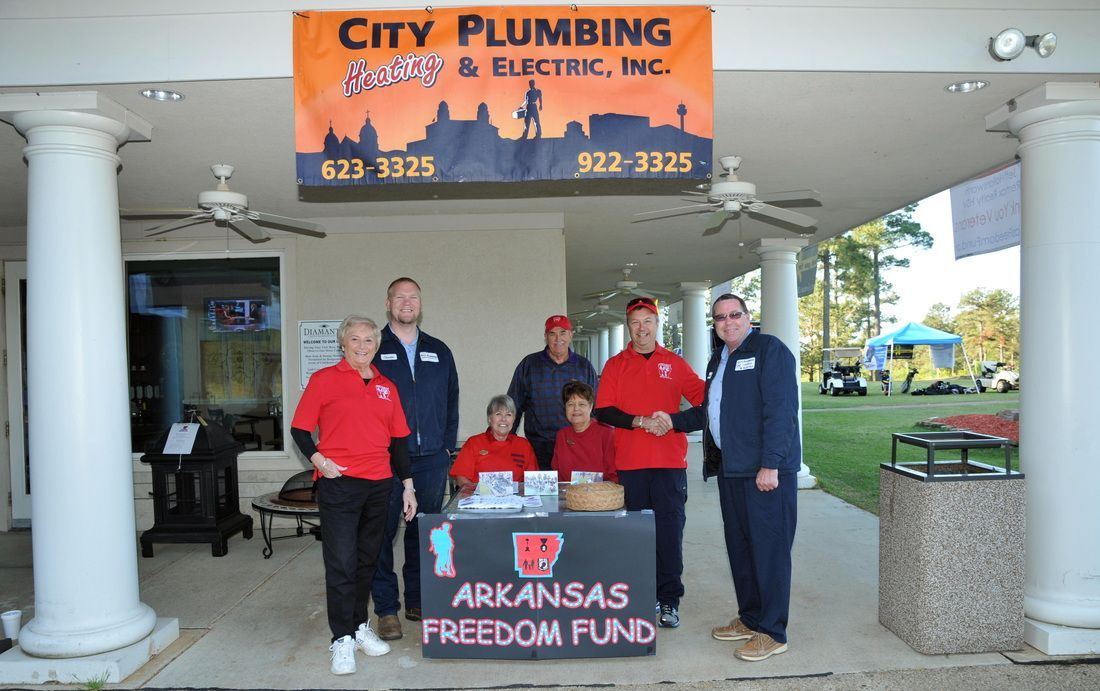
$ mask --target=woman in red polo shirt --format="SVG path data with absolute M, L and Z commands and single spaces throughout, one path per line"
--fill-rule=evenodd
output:
M 375 566 L 384 535 L 393 475 L 404 483 L 403 512 L 406 522 L 416 516 L 416 504 L 406 438 L 409 432 L 396 387 L 371 364 L 380 343 L 380 331 L 372 319 L 352 315 L 343 320 L 336 335 L 345 359 L 312 375 L 299 401 L 291 426 L 291 434 L 300 451 L 314 466 L 321 526 L 329 626 L 332 632 L 331 672 L 338 675 L 356 672 L 355 648 L 372 657 L 389 652 L 389 645 L 377 637 L 369 623 L 368 606 Z M 319 440 L 315 445 L 311 431 L 319 428 Z
M 476 482 L 480 472 L 512 471 L 514 481 L 522 481 L 524 471 L 539 469 L 532 446 L 527 440 L 511 432 L 516 417 L 516 408 L 512 399 L 505 394 L 492 397 L 487 407 L 488 428 L 485 433 L 470 437 L 463 445 L 450 471 L 459 488 Z

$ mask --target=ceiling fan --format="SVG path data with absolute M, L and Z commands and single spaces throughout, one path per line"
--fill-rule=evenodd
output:
M 687 191 L 683 193 L 703 198 L 693 205 L 639 213 L 634 216 L 645 216 L 653 214 L 665 214 L 669 212 L 692 213 L 711 211 L 705 219 L 704 236 L 718 233 L 726 221 L 742 213 L 763 217 L 768 222 L 774 221 L 807 229 L 817 223 L 816 219 L 802 213 L 775 206 L 768 202 L 807 203 L 820 203 L 820 193 L 811 189 L 766 193 L 757 193 L 755 184 L 738 179 L 736 173 L 743 159 L 738 156 L 725 156 L 718 159 L 725 172 L 719 176 L 725 179 L 701 187 L 702 191 Z M 644 218 L 637 221 L 656 220 L 653 218 Z
M 608 320 L 620 322 L 625 322 L 624 318 L 616 312 L 611 311 L 610 305 L 604 304 L 598 302 L 592 308 L 578 312 L 570 313 L 570 317 L 577 317 L 580 321 L 595 320 Z M 579 331 L 581 327 L 579 325 L 574 331 Z
M 584 295 L 585 298 L 595 298 L 601 303 L 620 295 L 646 297 L 653 298 L 660 296 L 668 297 L 669 293 L 655 290 L 644 290 L 639 288 L 640 282 L 630 280 L 630 274 L 637 264 L 630 263 L 622 267 L 623 279 L 616 283 L 615 287 Z
M 215 189 L 198 193 L 197 209 L 121 209 L 123 217 L 138 217 L 188 215 L 184 218 L 156 226 L 147 230 L 146 237 L 159 235 L 192 225 L 212 221 L 223 227 L 227 226 L 254 244 L 270 240 L 270 236 L 258 224 L 268 225 L 278 229 L 319 238 L 327 236 L 320 224 L 288 217 L 265 213 L 249 209 L 247 195 L 230 190 L 227 181 L 233 174 L 234 166 L 226 164 L 211 165 L 211 170 L 219 182 Z

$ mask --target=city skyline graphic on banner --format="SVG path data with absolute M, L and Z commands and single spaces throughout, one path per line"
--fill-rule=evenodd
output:
M 508 182 L 559 179 L 609 178 L 704 179 L 711 170 L 712 139 L 692 134 L 686 127 L 687 108 L 681 102 L 667 108 L 679 125 L 653 125 L 649 116 L 618 113 L 589 114 L 586 124 L 572 119 L 557 137 L 528 125 L 518 139 L 503 136 L 486 103 L 480 103 L 472 118 L 455 117 L 446 99 L 439 102 L 434 116 L 424 127 L 424 137 L 404 143 L 404 148 L 382 149 L 380 142 L 385 133 L 378 130 L 368 110 L 357 134 L 337 134 L 330 120 L 327 133 L 318 133 L 321 149 L 313 152 L 297 152 L 299 185 L 364 185 L 389 183 L 468 182 Z M 512 128 L 523 127 L 522 108 L 507 114 Z

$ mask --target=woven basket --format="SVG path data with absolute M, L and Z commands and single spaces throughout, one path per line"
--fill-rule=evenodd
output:
M 622 486 L 611 482 L 595 482 L 569 485 L 566 490 L 565 497 L 566 508 L 575 511 L 606 511 L 620 509 L 624 504 L 624 491 Z

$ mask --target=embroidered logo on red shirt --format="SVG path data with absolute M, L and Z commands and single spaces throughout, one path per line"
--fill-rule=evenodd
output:
M 657 367 L 660 378 L 665 379 L 671 379 L 672 367 L 671 363 L 658 363 Z
M 378 396 L 380 400 L 389 401 L 390 392 L 390 388 L 386 386 L 380 385 L 376 385 L 375 388 Z

